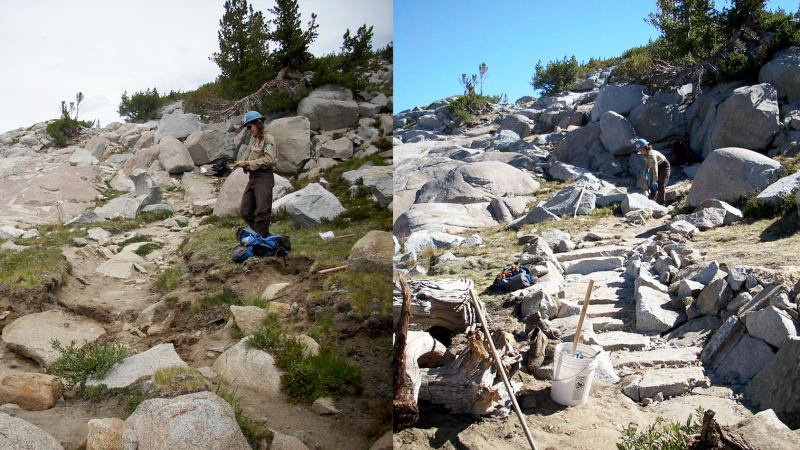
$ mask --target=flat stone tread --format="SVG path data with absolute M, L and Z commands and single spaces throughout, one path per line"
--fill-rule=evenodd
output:
M 630 367 L 654 367 L 658 365 L 665 364 L 669 366 L 681 366 L 692 363 L 697 360 L 697 357 L 702 350 L 702 347 L 684 347 L 682 348 L 668 348 L 648 350 L 649 351 L 614 352 L 610 354 L 611 361 L 615 368 Z
M 575 250 L 568 252 L 555 254 L 556 259 L 560 262 L 574 261 L 575 260 L 600 257 L 606 257 L 625 256 L 630 251 L 629 247 L 616 245 L 608 245 Z
M 618 302 L 622 299 L 629 299 L 633 300 L 633 296 L 634 292 L 632 287 L 614 287 L 602 286 L 598 287 L 596 283 L 590 298 L 590 304 L 605 304 Z M 563 288 L 564 298 L 574 301 L 582 305 L 585 299 L 587 284 L 571 283 Z
M 571 283 L 580 284 L 584 285 L 584 293 L 590 279 L 595 281 L 594 286 L 597 290 L 602 287 L 617 288 L 633 287 L 633 280 L 625 276 L 624 270 L 615 271 L 599 271 L 586 275 L 581 275 L 575 279 L 571 279 Z
M 615 318 L 630 317 L 635 315 L 635 304 L 624 302 L 620 302 L 604 304 L 594 304 L 590 302 L 587 311 L 587 316 L 592 318 L 601 317 L 611 317 Z
M 622 331 L 611 331 L 609 332 L 596 334 L 595 340 L 605 351 L 609 352 L 618 351 L 626 348 L 630 350 L 642 350 L 650 344 L 650 337 L 641 334 Z
M 591 319 L 592 321 L 595 333 L 613 331 L 619 331 L 624 329 L 628 326 L 625 321 L 619 318 L 609 317 L 599 317 Z
M 670 385 L 678 383 L 687 383 L 691 380 L 702 380 L 706 378 L 702 367 L 689 367 L 687 368 L 666 368 L 647 370 L 644 374 L 639 384 L 640 389 L 655 387 L 662 385 Z

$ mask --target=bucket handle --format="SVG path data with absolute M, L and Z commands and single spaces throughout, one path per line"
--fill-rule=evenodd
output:
M 578 377 L 579 376 L 586 370 L 588 366 L 582 368 L 579 372 L 572 376 L 561 379 L 557 379 L 553 378 L 552 381 L 564 382 L 569 381 Z M 598 351 L 592 358 L 588 358 L 590 361 L 595 359 L 602 351 Z M 555 376 L 555 370 L 553 373 L 554 373 Z

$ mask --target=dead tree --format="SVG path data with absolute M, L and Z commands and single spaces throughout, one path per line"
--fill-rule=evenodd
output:
M 742 436 L 735 432 L 727 430 L 719 425 L 714 418 L 715 414 L 714 410 L 707 410 L 704 414 L 703 421 L 699 438 L 700 444 L 691 448 L 698 449 L 731 450 L 760 450 L 750 445 L 744 440 Z
M 467 279 L 451 280 L 432 280 L 412 280 L 408 282 L 412 297 L 411 304 L 411 316 L 410 323 L 417 323 L 440 326 L 451 330 L 457 333 L 473 331 L 478 320 L 476 313 L 470 302 L 469 292 L 474 285 L 472 281 Z M 402 291 L 398 282 L 394 282 L 393 301 L 394 322 L 396 327 L 399 320 L 403 301 Z
M 418 374 L 418 368 L 416 360 L 410 359 L 407 354 L 407 335 L 409 322 L 411 314 L 411 294 L 405 280 L 401 277 L 400 282 L 403 301 L 402 308 L 396 332 L 393 361 L 393 396 L 394 430 L 399 431 L 412 425 L 418 420 L 419 414 L 416 395 L 419 384 L 417 380 Z

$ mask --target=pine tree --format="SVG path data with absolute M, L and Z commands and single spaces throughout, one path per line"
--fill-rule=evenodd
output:
M 277 48 L 271 56 L 273 69 L 277 71 L 284 67 L 288 67 L 293 70 L 299 70 L 313 57 L 308 50 L 318 35 L 317 30 L 318 26 L 315 22 L 317 15 L 312 13 L 306 32 L 302 30 L 297 0 L 276 0 L 276 6 L 268 10 L 276 17 L 270 22 L 275 25 L 274 31 L 269 34 L 269 39 L 277 44 Z
M 225 0 L 225 13 L 220 21 L 220 28 L 218 35 L 220 51 L 214 53 L 210 59 L 218 65 L 222 73 L 219 77 L 220 86 L 225 94 L 231 98 L 240 97 L 254 92 L 266 81 L 272 78 L 273 73 L 268 66 L 269 48 L 269 23 L 265 21 L 262 13 L 254 11 L 252 7 L 248 5 L 247 0 Z

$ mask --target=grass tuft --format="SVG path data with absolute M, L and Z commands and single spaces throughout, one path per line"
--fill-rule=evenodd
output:
M 92 343 L 76 349 L 76 342 L 72 341 L 65 349 L 58 340 L 51 340 L 52 349 L 62 354 L 55 363 L 44 368 L 46 372 L 50 373 L 62 380 L 64 388 L 68 391 L 77 386 L 83 389 L 87 380 L 91 378 L 96 379 L 103 379 L 115 363 L 122 360 L 128 356 L 128 351 L 116 336 L 113 341 L 104 344 Z

